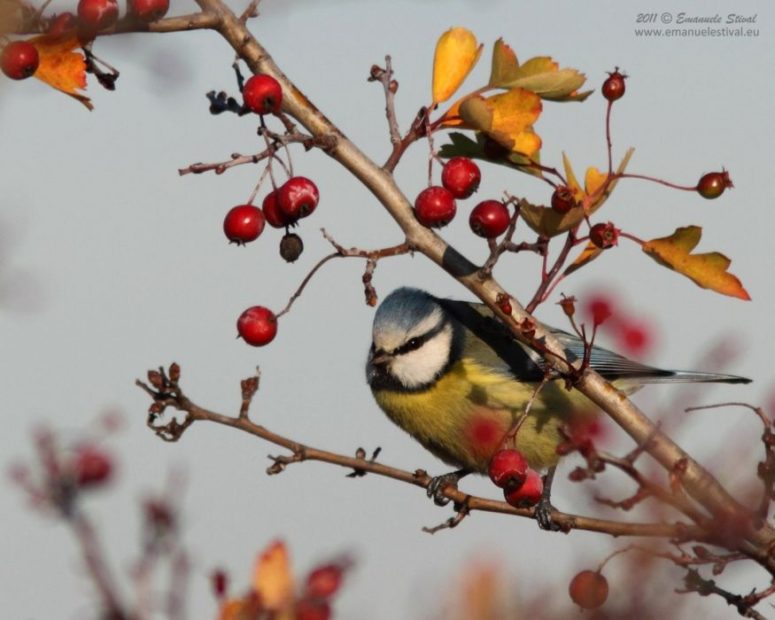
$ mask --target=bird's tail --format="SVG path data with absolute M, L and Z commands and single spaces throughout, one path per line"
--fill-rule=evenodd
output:
M 646 376 L 640 377 L 636 380 L 641 384 L 654 383 L 713 383 L 746 384 L 751 383 L 751 379 L 735 375 L 716 373 L 710 373 L 691 371 L 667 371 L 664 375 Z

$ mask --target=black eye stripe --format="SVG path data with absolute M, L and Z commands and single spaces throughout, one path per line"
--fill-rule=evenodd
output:
M 393 355 L 402 355 L 418 349 L 431 339 L 441 332 L 448 325 L 448 321 L 443 321 L 426 333 L 416 337 L 412 338 L 401 346 L 394 350 Z

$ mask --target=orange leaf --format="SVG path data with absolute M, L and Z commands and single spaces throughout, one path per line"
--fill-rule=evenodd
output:
M 540 98 L 532 92 L 518 88 L 487 98 L 477 95 L 465 99 L 460 106 L 460 116 L 468 126 L 484 132 L 509 150 L 532 156 L 540 149 L 542 139 L 532 130 L 532 125 L 538 118 L 542 110 L 542 104 Z
M 432 91 L 434 103 L 439 103 L 447 100 L 455 93 L 477 62 L 482 50 L 482 45 L 477 45 L 476 37 L 468 29 L 457 27 L 447 31 L 438 39 L 435 51 L 433 71 Z
M 567 267 L 564 272 L 565 276 L 569 275 L 598 257 L 603 251 L 602 249 L 596 246 L 592 242 L 588 242 L 581 254 L 574 260 L 572 264 Z
M 287 608 L 293 601 L 293 577 L 290 566 L 289 554 L 285 545 L 282 541 L 275 541 L 267 547 L 257 560 L 254 574 L 253 585 L 254 590 L 258 593 L 265 608 L 274 611 L 281 611 Z
M 585 179 L 585 193 L 589 196 L 596 194 L 604 185 L 608 177 L 607 173 L 602 173 L 595 167 L 589 167 L 586 172 Z
M 700 287 L 745 300 L 751 300 L 749 295 L 737 277 L 727 272 L 731 260 L 721 253 L 715 252 L 696 254 L 690 254 L 700 241 L 702 229 L 697 226 L 680 227 L 670 236 L 644 242 L 642 250 L 659 263 L 688 277 Z
M 93 107 L 89 98 L 77 92 L 86 88 L 86 66 L 84 56 L 80 53 L 72 50 L 81 46 L 76 34 L 57 37 L 46 35 L 39 36 L 29 40 L 38 50 L 40 61 L 34 76 L 49 85 L 73 97 L 92 111 Z
M 489 81 L 489 86 L 498 87 L 514 79 L 519 69 L 518 61 L 515 53 L 509 45 L 504 42 L 501 37 L 494 43 L 491 67 L 491 73 Z

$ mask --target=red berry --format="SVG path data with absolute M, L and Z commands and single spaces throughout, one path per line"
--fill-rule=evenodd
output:
M 215 569 L 211 575 L 211 581 L 214 593 L 217 599 L 221 599 L 225 597 L 228 589 L 228 576 L 224 570 L 220 569 Z
M 619 72 L 618 66 L 613 73 L 609 73 L 609 77 L 604 81 L 602 88 L 602 94 L 610 103 L 621 98 L 625 93 L 626 88 L 625 83 L 627 76 Z
M 713 199 L 718 197 L 728 188 L 734 187 L 727 171 L 708 173 L 702 176 L 696 187 L 696 191 L 703 197 L 707 199 Z
M 265 219 L 261 209 L 253 205 L 247 204 L 233 207 L 227 214 L 224 220 L 223 227 L 225 233 L 230 242 L 236 243 L 240 245 L 253 241 L 259 237 L 265 226 Z
M 602 324 L 614 314 L 614 308 L 612 300 L 606 296 L 598 295 L 589 299 L 584 310 L 592 317 L 593 323 L 597 326 Z
M 261 114 L 275 114 L 280 111 L 282 100 L 282 90 L 278 81 L 270 75 L 262 74 L 258 74 L 250 77 L 245 83 L 243 89 L 243 97 L 245 106 L 254 113 Z
M 319 567 L 310 572 L 307 578 L 306 588 L 305 593 L 307 597 L 324 599 L 330 597 L 338 591 L 341 585 L 343 577 L 343 571 L 342 566 L 335 564 L 327 564 Z
M 528 469 L 528 464 L 522 453 L 515 449 L 502 449 L 495 453 L 490 461 L 488 469 L 489 476 L 495 485 L 503 489 L 519 487 L 525 482 Z
M 566 186 L 560 186 L 555 189 L 551 198 L 551 208 L 558 213 L 565 214 L 578 205 L 573 190 Z
M 130 13 L 142 21 L 147 22 L 153 22 L 163 17 L 167 12 L 169 8 L 169 0 L 128 0 L 128 6 Z
M 447 161 L 443 168 L 441 178 L 443 186 L 452 193 L 453 196 L 458 199 L 465 199 L 471 196 L 478 189 L 481 179 L 481 173 L 479 167 L 470 159 L 466 157 L 453 157 Z
M 294 223 L 295 220 L 290 220 L 280 211 L 277 200 L 278 190 L 274 190 L 265 196 L 262 205 L 262 209 L 267 222 L 272 226 L 276 228 L 283 228 Z
M 569 594 L 574 603 L 585 609 L 593 609 L 599 607 L 604 604 L 607 598 L 609 589 L 607 579 L 597 571 L 585 570 L 578 573 L 571 582 L 569 588 Z
M 294 620 L 329 620 L 331 617 L 331 609 L 329 603 L 323 600 L 309 599 L 301 599 L 296 603 L 295 608 Z
M 54 37 L 58 37 L 74 30 L 77 26 L 77 21 L 75 15 L 70 12 L 65 12 L 55 16 L 52 20 L 51 20 L 46 33 Z
M 78 450 L 74 458 L 73 465 L 73 470 L 76 483 L 82 487 L 93 487 L 98 486 L 106 482 L 111 476 L 113 467 L 111 457 L 103 451 L 93 446 L 82 446 Z
M 600 223 L 593 226 L 590 231 L 590 241 L 597 247 L 601 249 L 607 249 L 614 246 L 618 243 L 619 230 L 610 222 L 605 223 Z
M 543 481 L 540 475 L 532 469 L 528 469 L 524 483 L 520 486 L 513 488 L 504 487 L 504 499 L 511 505 L 515 507 L 521 507 L 532 506 L 538 503 L 541 499 L 543 492 Z
M 414 208 L 415 215 L 418 221 L 423 225 L 427 227 L 442 227 L 448 224 L 454 217 L 456 213 L 456 205 L 454 197 L 450 191 L 440 186 L 432 186 L 423 190 L 416 198 Z
M 277 204 L 279 209 L 288 220 L 294 221 L 308 216 L 314 211 L 319 201 L 319 192 L 315 183 L 306 177 L 297 176 L 289 179 L 284 185 L 279 188 L 277 196 Z
M 473 209 L 470 215 L 469 222 L 472 231 L 479 236 L 490 239 L 495 238 L 504 233 L 510 224 L 510 215 L 507 207 L 499 201 L 493 200 L 488 200 L 480 203 Z
M 39 55 L 36 47 L 27 41 L 14 41 L 5 46 L 0 57 L 0 67 L 5 75 L 10 78 L 16 80 L 20 80 L 25 79 L 33 75 L 37 69 L 39 64 Z
M 80 0 L 77 9 L 78 17 L 81 23 L 89 32 L 101 30 L 113 25 L 117 21 L 119 9 L 116 0 Z
M 253 346 L 263 346 L 269 343 L 275 338 L 277 331 L 277 319 L 274 313 L 270 310 L 261 306 L 253 306 L 244 311 L 239 318 L 237 322 L 237 327 L 239 335 L 249 344 Z

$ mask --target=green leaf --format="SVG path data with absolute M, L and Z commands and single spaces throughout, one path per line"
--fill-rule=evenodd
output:
M 505 43 L 501 37 L 494 43 L 493 50 L 490 80 L 489 85 L 493 87 L 503 87 L 517 77 L 519 67 L 516 55 L 510 46 Z

